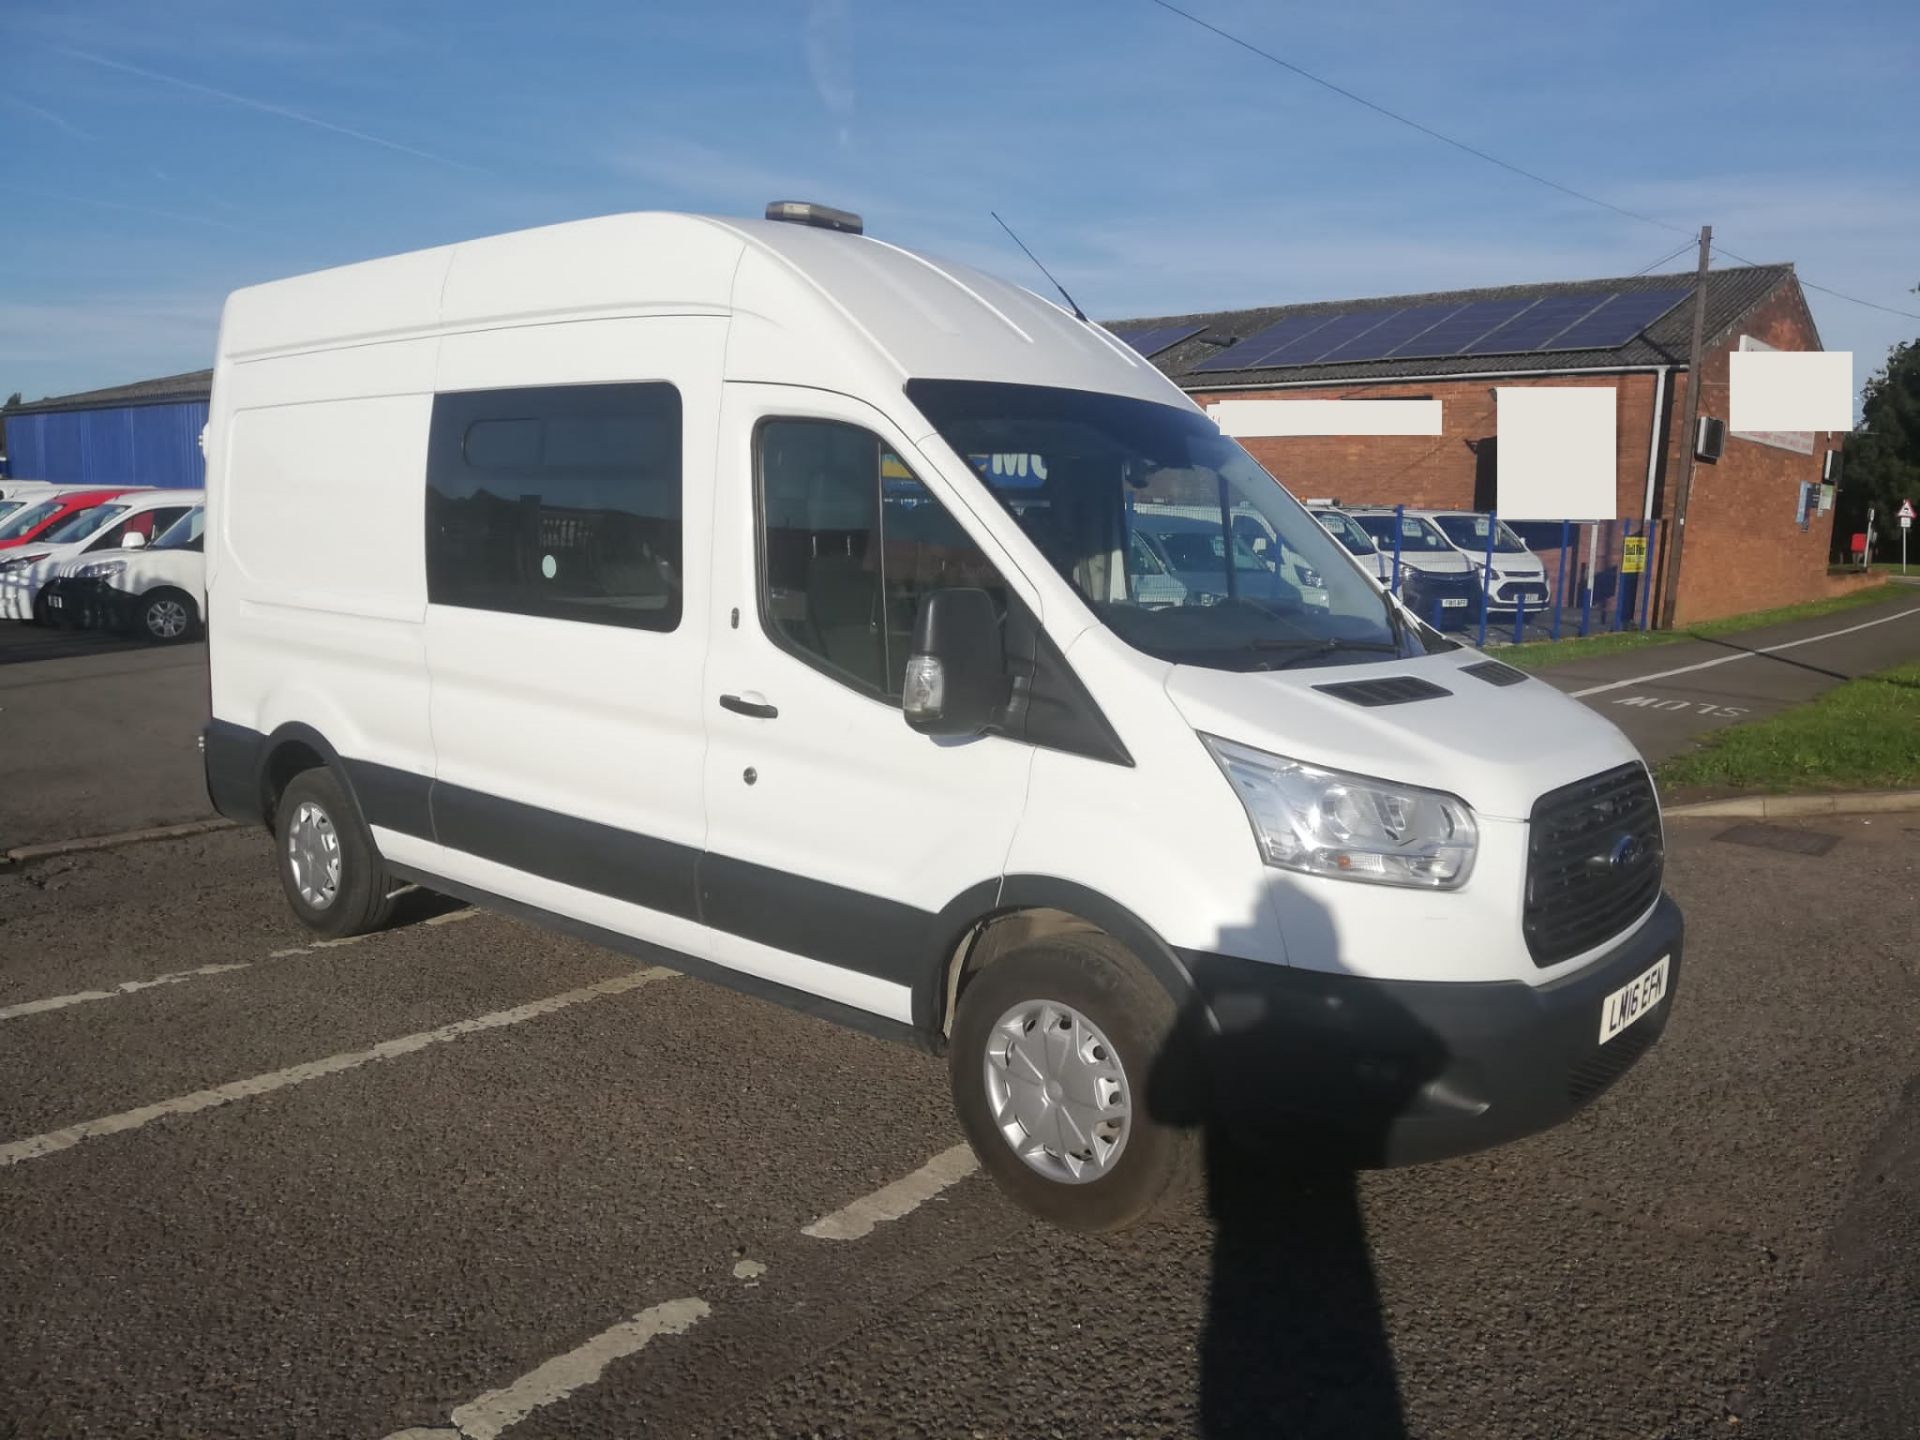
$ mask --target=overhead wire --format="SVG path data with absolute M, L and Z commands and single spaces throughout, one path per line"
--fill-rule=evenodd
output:
M 1149 0 L 1153 4 L 1294 75 L 1406 127 L 1489 164 L 1573 198 L 1630 219 L 1676 233 L 1695 233 L 1679 225 L 1614 203 L 1521 166 L 1363 96 L 1211 22 L 1169 0 Z M 1863 299 L 1799 277 L 1802 286 L 1866 308 L 1920 321 L 1920 313 Z M 1718 245 L 1711 248 L 1729 259 L 1745 265 L 1758 264 Z

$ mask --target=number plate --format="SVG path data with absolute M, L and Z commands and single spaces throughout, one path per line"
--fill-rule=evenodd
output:
M 1468 599 L 1464 597 L 1441 598 L 1441 608 L 1464 608 L 1468 603 Z
M 1648 1014 L 1666 997 L 1670 957 L 1663 957 L 1650 969 L 1607 997 L 1603 1004 L 1598 1041 L 1604 1044 Z
M 46 598 L 49 608 L 63 608 L 63 597 L 56 595 L 51 595 Z

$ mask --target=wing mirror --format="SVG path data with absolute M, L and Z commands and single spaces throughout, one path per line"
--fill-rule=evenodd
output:
M 121 536 L 120 548 L 127 550 L 137 550 L 145 547 L 148 538 L 140 532 L 131 532 Z
M 909 726 L 926 735 L 968 737 L 988 730 L 1006 699 L 1008 686 L 1000 620 L 989 592 L 975 588 L 949 588 L 929 592 L 918 610 L 903 686 L 903 714 Z

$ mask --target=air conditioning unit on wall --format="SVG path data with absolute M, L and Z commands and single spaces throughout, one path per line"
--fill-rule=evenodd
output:
M 1724 451 L 1727 431 L 1725 421 L 1702 415 L 1698 418 L 1695 442 L 1695 454 L 1698 459 L 1710 462 L 1718 461 Z

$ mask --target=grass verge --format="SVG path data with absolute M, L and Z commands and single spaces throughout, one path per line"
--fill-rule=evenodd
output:
M 1920 786 L 1920 661 L 1847 682 L 1806 704 L 1759 721 L 1731 727 L 1709 736 L 1699 749 L 1663 762 L 1657 769 L 1662 789 L 1703 786 L 1774 792 L 1801 790 L 1894 789 Z
M 1913 597 L 1913 589 L 1890 582 L 1835 597 L 1702 623 L 1671 631 L 1635 631 L 1609 632 L 1561 640 L 1534 642 L 1502 647 L 1497 651 L 1498 659 L 1521 668 L 1532 669 L 1633 650 L 1653 648 L 1694 638 L 1721 635 L 1837 613 L 1894 599 Z

